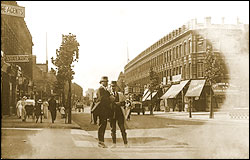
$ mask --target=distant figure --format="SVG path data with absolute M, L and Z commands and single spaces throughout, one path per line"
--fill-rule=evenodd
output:
M 66 118 L 65 107 L 63 106 L 61 107 L 60 108 L 61 118 Z
M 83 109 L 83 105 L 81 104 L 79 100 L 77 100 L 76 104 L 76 108 L 77 108 L 79 112 L 84 111 Z
M 38 121 L 40 116 L 40 123 L 42 123 L 43 109 L 42 101 L 43 100 L 39 99 L 36 104 L 34 109 L 36 120 L 36 124 Z
M 23 102 L 22 104 L 23 100 L 20 96 L 19 100 L 16 105 L 17 112 L 17 116 L 20 120 L 21 118 L 22 111 L 23 105 L 22 107 Z
M 91 112 L 91 123 L 97 125 L 97 121 L 98 115 L 95 113 L 93 113 Z M 91 110 L 93 109 L 96 103 L 97 99 L 96 97 L 92 99 L 94 100 L 93 101 L 91 106 Z
M 43 105 L 44 112 L 43 115 L 46 120 L 48 117 L 49 112 L 48 109 L 49 104 L 47 100 L 45 98 L 42 105 Z
M 131 100 L 127 99 L 125 102 L 125 120 L 129 121 L 130 119 L 131 112 L 132 104 Z
M 52 94 L 51 98 L 48 103 L 49 103 L 49 110 L 51 114 L 52 122 L 53 124 L 56 118 L 56 112 L 57 112 L 56 108 L 57 110 L 56 105 L 57 105 L 56 100 L 55 100 L 53 95 Z
M 17 105 L 19 110 L 19 114 L 21 117 L 22 121 L 24 121 L 25 123 L 26 119 L 26 112 L 25 108 L 26 102 L 27 97 L 25 96 L 23 96 L 22 100 L 20 102 L 19 101 Z

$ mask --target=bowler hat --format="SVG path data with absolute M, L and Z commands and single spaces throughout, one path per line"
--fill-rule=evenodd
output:
M 103 76 L 100 81 L 100 83 L 103 82 L 108 82 L 108 77 L 107 76 Z
M 111 81 L 111 86 L 117 86 L 117 81 Z

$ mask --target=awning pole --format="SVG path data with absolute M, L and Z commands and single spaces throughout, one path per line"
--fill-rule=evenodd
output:
M 192 118 L 192 113 L 191 115 L 192 107 L 192 103 L 193 97 L 190 97 L 189 111 L 189 118 Z

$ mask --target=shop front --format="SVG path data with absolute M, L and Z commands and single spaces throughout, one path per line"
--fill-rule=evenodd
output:
M 184 109 L 184 95 L 187 89 L 186 88 L 188 85 L 189 80 L 184 80 L 186 81 L 181 81 L 179 84 L 175 84 L 170 87 L 162 97 L 161 95 L 161 99 L 165 100 L 166 110 L 171 111 L 183 111 Z
M 207 80 L 191 80 L 190 84 L 187 91 L 185 95 L 185 108 L 187 108 L 189 109 L 191 105 L 192 111 L 206 111 L 206 92 L 204 91 L 205 81 Z

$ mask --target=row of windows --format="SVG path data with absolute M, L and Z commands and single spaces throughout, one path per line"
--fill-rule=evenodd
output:
M 198 78 L 202 78 L 204 75 L 203 71 L 204 73 L 203 63 L 197 63 L 197 71 L 195 65 L 192 66 L 190 62 L 189 64 L 173 68 L 160 72 L 158 72 L 160 76 L 159 78 L 162 79 L 164 77 L 169 77 L 171 79 L 172 76 L 179 75 L 181 74 L 183 79 Z M 145 72 L 141 72 L 135 71 L 132 72 L 127 75 L 127 81 L 130 82 L 141 79 L 142 78 L 147 77 L 149 76 L 149 72 L 147 69 Z M 194 76 L 196 77 L 193 77 Z
M 144 71 L 148 66 L 149 65 L 153 67 L 161 65 L 167 62 L 169 62 L 175 60 L 184 56 L 188 54 L 192 53 L 193 49 L 192 45 L 192 41 L 190 40 L 188 40 L 188 45 L 187 42 L 184 42 L 182 46 L 182 44 L 174 46 L 174 47 L 167 49 L 167 50 L 156 57 L 155 57 L 150 60 L 149 60 L 143 64 L 138 67 L 140 71 Z

